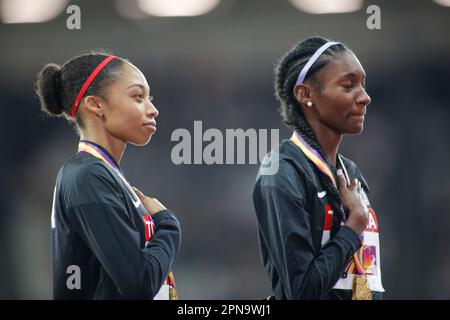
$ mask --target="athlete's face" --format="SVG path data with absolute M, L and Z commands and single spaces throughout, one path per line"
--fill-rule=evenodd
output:
M 129 63 L 125 63 L 122 67 L 122 71 L 119 80 L 115 81 L 107 90 L 106 94 L 107 98 L 104 108 L 104 126 L 108 133 L 117 138 L 125 142 L 137 145 L 144 145 L 148 143 L 156 130 L 156 123 L 155 119 L 158 115 L 158 111 L 151 101 L 149 86 L 145 77 L 136 67 Z
M 314 105 L 312 109 L 316 119 L 339 134 L 357 134 L 362 132 L 366 111 L 366 106 L 371 102 L 370 98 L 365 90 L 365 80 L 366 74 L 360 63 L 353 53 L 348 52 L 344 52 L 328 63 L 325 67 L 318 71 L 317 78 L 320 82 L 320 90 L 314 88 L 314 94 L 312 98 Z

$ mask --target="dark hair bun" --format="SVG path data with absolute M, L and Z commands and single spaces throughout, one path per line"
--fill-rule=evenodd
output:
M 36 93 L 39 98 L 42 110 L 50 115 L 57 116 L 63 114 L 64 108 L 61 97 L 61 91 L 62 87 L 61 82 L 60 66 L 51 62 L 50 64 L 45 65 L 38 75 L 35 86 Z

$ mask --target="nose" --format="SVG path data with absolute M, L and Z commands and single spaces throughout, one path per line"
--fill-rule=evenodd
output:
M 147 114 L 145 115 L 151 118 L 155 118 L 159 115 L 159 111 L 156 108 L 152 102 L 149 102 L 148 106 L 145 113 Z
M 365 90 L 366 89 L 362 89 L 362 93 L 358 96 L 357 103 L 358 105 L 363 106 L 367 106 L 371 103 L 371 99 L 370 97 Z

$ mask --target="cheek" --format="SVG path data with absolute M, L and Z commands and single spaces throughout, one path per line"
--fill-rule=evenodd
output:
M 335 110 L 339 118 L 344 118 L 348 117 L 352 110 L 354 103 L 353 104 L 354 99 L 353 98 L 350 94 L 344 93 L 345 94 L 341 94 L 336 98 L 335 103 Z
M 130 123 L 134 122 L 142 120 L 141 119 L 141 113 L 137 107 L 133 106 L 128 106 L 124 111 L 122 115 L 122 119 L 127 122 Z
M 328 105 L 337 106 L 341 109 L 341 110 L 346 108 L 346 106 L 351 106 L 353 98 L 352 97 L 351 93 L 346 92 L 341 86 L 332 86 L 330 85 L 328 89 L 324 89 L 322 93 L 322 97 Z
M 336 91 L 330 93 L 325 101 L 327 117 L 330 120 L 338 121 L 342 121 L 348 114 L 351 110 L 352 106 L 352 99 L 349 94 L 344 93 L 338 90 L 334 90 Z
M 333 128 L 337 131 L 342 132 L 347 132 L 353 125 L 349 123 L 350 115 L 352 109 L 353 101 L 350 95 L 340 92 L 334 92 L 334 94 L 327 96 L 329 97 L 325 100 L 324 108 L 326 110 L 322 110 L 322 121 L 326 123 L 329 127 Z
M 139 104 L 134 101 L 125 100 L 118 104 L 117 104 L 115 117 L 124 124 L 126 122 L 141 121 L 142 112 L 141 111 L 139 107 Z
M 113 106 L 114 110 L 110 115 L 110 118 L 107 125 L 108 125 L 110 131 L 114 133 L 115 135 L 126 136 L 132 135 L 134 131 L 142 125 L 142 113 L 137 103 L 135 101 L 134 103 L 126 100 L 122 100 L 124 101 L 119 101 Z

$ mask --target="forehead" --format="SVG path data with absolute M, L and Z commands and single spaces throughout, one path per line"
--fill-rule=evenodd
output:
M 123 84 L 127 86 L 135 84 L 140 84 L 147 88 L 149 87 L 146 79 L 142 72 L 136 67 L 132 64 L 128 62 L 126 62 L 123 67 L 121 76 L 120 81 Z
M 365 76 L 365 72 L 361 64 L 355 55 L 351 52 L 344 52 L 339 54 L 330 60 L 328 64 L 322 69 L 318 72 L 318 76 L 325 81 L 332 81 L 348 74 L 352 73 L 358 76 Z

